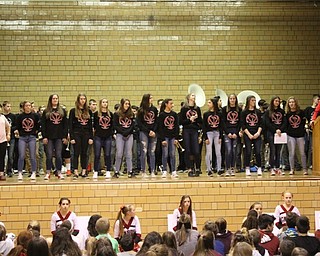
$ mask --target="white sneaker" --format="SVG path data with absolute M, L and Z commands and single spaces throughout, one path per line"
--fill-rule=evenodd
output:
M 157 177 L 156 176 L 154 172 L 151 172 L 151 177 L 153 178 Z
M 30 179 L 32 180 L 36 180 L 36 173 L 34 172 L 32 172 Z
M 18 180 L 23 180 L 23 177 L 22 172 L 19 172 L 18 175 Z
M 231 169 L 227 169 L 225 175 L 226 176 L 230 176 L 231 171 L 229 170 Z
M 271 170 L 271 174 L 269 175 L 274 176 L 275 176 L 276 172 L 275 169 L 272 168 Z
M 246 168 L 246 176 L 251 176 L 251 173 L 249 168 Z
M 40 176 L 41 175 L 44 175 L 44 170 L 41 168 L 39 171 Z
M 235 170 L 233 169 L 232 168 L 230 172 L 231 176 L 235 176 Z
M 98 179 L 98 172 L 96 171 L 93 172 L 93 177 L 91 178 L 95 179 Z
M 258 176 L 262 176 L 262 171 L 261 167 L 258 167 L 257 174 Z
M 62 166 L 61 171 L 62 174 L 65 174 L 67 170 L 68 169 L 64 166 Z
M 161 178 L 162 176 L 162 178 L 166 178 L 167 174 L 167 171 L 163 171 Z
M 106 179 L 110 179 L 111 177 L 110 171 L 106 171 L 105 178 Z
M 62 173 L 61 173 L 59 174 L 58 175 L 58 179 L 63 180 L 64 180 L 64 177 Z
M 289 175 L 294 175 L 294 170 L 290 170 Z
M 179 177 L 176 171 L 173 171 L 171 175 L 172 178 L 178 178 Z
M 142 173 L 142 178 L 148 178 L 149 177 L 147 173 L 145 172 Z
M 47 173 L 44 178 L 44 180 L 49 180 L 50 179 L 50 175 L 51 174 Z

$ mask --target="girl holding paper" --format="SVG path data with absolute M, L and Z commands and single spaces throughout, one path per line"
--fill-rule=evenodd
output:
M 273 176 L 280 171 L 279 166 L 280 168 L 280 153 L 282 144 L 275 144 L 275 136 L 280 136 L 285 130 L 286 125 L 285 112 L 284 110 L 280 108 L 280 96 L 273 96 L 270 103 L 269 107 L 265 114 L 266 127 L 267 131 L 267 137 L 269 144 L 270 148 L 270 152 L 269 161 L 271 168 L 271 176 Z M 281 171 L 281 174 L 284 175 L 284 172 Z

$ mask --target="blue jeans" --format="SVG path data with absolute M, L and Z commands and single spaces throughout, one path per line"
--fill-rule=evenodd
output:
M 205 144 L 206 146 L 206 158 L 205 156 L 207 171 L 210 171 L 212 166 L 212 145 L 214 144 L 217 166 L 216 166 L 218 171 L 221 170 L 221 163 L 222 159 L 221 154 L 221 143 L 219 143 L 219 132 L 217 131 L 211 131 L 206 133 L 209 141 L 209 144 Z
M 256 160 L 256 163 L 257 167 L 261 167 L 261 136 L 260 136 L 256 139 L 250 140 L 248 136 L 245 134 L 244 134 L 245 152 L 245 167 L 250 167 L 251 154 L 252 150 L 252 143 L 254 147 L 254 152 Z
M 281 152 L 282 144 L 274 144 L 274 134 L 270 132 L 268 132 L 268 139 L 269 143 L 270 151 L 269 163 L 271 168 L 279 168 L 280 166 L 280 156 Z
M 104 161 L 107 169 L 105 170 L 107 171 L 111 171 L 111 151 L 112 137 L 110 136 L 111 137 L 102 138 L 98 136 L 95 136 L 94 139 L 94 170 L 96 171 L 100 171 L 101 169 L 101 165 L 100 161 L 101 151 L 102 147 L 104 150 Z
M 170 162 L 171 170 L 172 172 L 176 171 L 176 162 L 175 155 L 176 147 L 174 144 L 175 138 L 169 139 L 170 138 L 165 138 L 165 140 L 167 143 L 167 145 L 165 146 L 161 145 L 162 147 L 162 159 L 163 171 L 167 171 L 167 166 L 168 154 L 170 158 Z
M 147 155 L 148 153 L 150 164 L 151 173 L 152 172 L 154 172 L 155 168 L 155 154 L 157 139 L 157 137 L 151 138 L 153 137 L 150 137 L 143 132 L 140 132 L 141 150 L 141 169 L 144 173 L 146 170 L 146 165 Z
M 297 145 L 298 147 L 301 158 L 301 161 L 302 167 L 305 171 L 307 166 L 306 163 L 306 157 L 304 149 L 304 146 L 305 142 L 304 137 L 300 137 L 296 138 L 295 137 L 287 136 L 288 139 L 287 142 L 289 154 L 289 159 L 290 169 L 293 170 L 294 170 L 295 166 L 295 150 Z
M 33 135 L 29 135 L 27 136 L 21 136 L 19 137 L 18 146 L 19 153 L 18 164 L 18 171 L 21 172 L 22 172 L 24 165 L 25 155 L 27 146 L 29 148 L 30 160 L 31 164 L 31 168 L 32 172 L 36 172 L 37 165 L 36 162 L 36 137 Z
M 185 163 L 187 168 L 189 169 L 194 168 L 194 164 L 191 161 L 190 157 L 193 156 L 193 160 L 196 165 L 196 168 L 199 169 L 200 167 L 200 163 L 199 158 L 200 160 L 200 154 L 198 138 L 198 131 L 193 129 L 184 129 L 183 132 L 183 136 L 185 148 Z
M 126 164 L 128 173 L 131 173 L 132 171 L 132 154 L 133 140 L 133 136 L 131 133 L 129 136 L 125 137 L 123 135 L 119 134 L 117 134 L 116 137 L 116 161 L 115 165 L 116 169 L 116 172 L 119 172 L 120 170 L 121 165 L 122 161 L 122 157 L 125 156 L 126 160 Z
M 48 142 L 46 146 L 45 144 L 46 160 L 46 169 L 48 174 L 52 169 L 53 159 L 53 152 L 55 152 L 55 167 L 58 172 L 61 171 L 62 163 L 62 145 L 63 147 L 62 139 L 48 139 Z
M 237 151 L 238 138 L 234 139 L 229 138 L 227 134 L 224 135 L 225 150 L 226 168 L 227 169 L 234 168 L 235 166 L 236 161 Z

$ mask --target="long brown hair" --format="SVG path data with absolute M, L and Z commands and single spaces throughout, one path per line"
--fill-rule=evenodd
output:
M 125 205 L 121 206 L 117 215 L 116 222 L 118 219 L 119 223 L 119 237 L 123 236 L 124 232 L 123 221 L 123 217 L 125 217 L 127 213 L 131 211 L 133 207 L 132 205 Z
M 53 111 L 52 100 L 53 96 L 57 96 L 59 100 L 59 95 L 57 94 L 51 94 L 48 99 L 48 101 L 46 109 L 45 108 L 46 114 L 46 118 L 49 119 L 51 114 Z M 59 116 L 64 117 L 64 115 L 65 113 L 60 105 L 59 101 L 58 100 L 57 108 L 57 112 L 61 115 Z
M 89 109 L 87 101 L 87 96 L 83 93 L 79 93 L 75 102 L 75 117 L 79 119 L 89 119 L 90 117 Z M 81 97 L 84 96 L 86 100 L 82 110 L 80 104 L 80 97 Z
M 117 112 L 118 113 L 120 117 L 125 118 L 133 118 L 134 115 L 131 107 L 131 103 L 129 99 L 126 99 L 122 98 L 120 102 L 120 106 Z M 125 111 L 124 106 L 124 105 L 126 101 L 128 101 L 130 105 L 127 111 Z
M 181 198 L 179 206 L 179 209 L 180 213 L 183 213 L 183 203 L 186 198 L 189 198 L 190 202 L 190 205 L 187 211 L 187 214 L 190 216 L 191 220 L 191 224 L 192 222 L 192 201 L 190 196 L 188 195 L 183 195 Z
M 269 107 L 269 118 L 272 118 L 273 112 L 274 114 L 276 107 L 275 109 L 274 101 L 275 99 L 279 99 L 280 102 L 280 97 L 278 96 L 273 96 L 271 99 Z M 280 105 L 277 107 L 280 108 Z

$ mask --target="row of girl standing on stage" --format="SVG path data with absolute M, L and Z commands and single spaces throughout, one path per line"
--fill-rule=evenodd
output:
M 211 140 L 215 145 L 217 160 L 217 169 L 221 168 L 221 155 L 220 147 L 222 139 L 224 139 L 225 145 L 226 171 L 226 175 L 234 175 L 236 150 L 240 137 L 243 137 L 245 148 L 244 161 L 247 176 L 251 175 L 250 170 L 251 152 L 253 147 L 257 168 L 257 174 L 262 176 L 261 163 L 261 145 L 262 141 L 261 136 L 264 128 L 265 139 L 270 147 L 270 157 L 269 161 L 271 168 L 271 176 L 278 172 L 284 173 L 279 170 L 280 166 L 280 156 L 281 144 L 275 144 L 274 138 L 275 134 L 280 137 L 285 131 L 287 134 L 287 141 L 289 153 L 290 175 L 294 175 L 294 165 L 295 149 L 297 145 L 299 150 L 304 174 L 308 175 L 304 147 L 305 126 L 307 117 L 304 111 L 301 110 L 297 99 L 289 96 L 286 112 L 280 108 L 280 97 L 276 96 L 272 97 L 268 110 L 263 115 L 256 107 L 256 100 L 254 96 L 248 96 L 243 110 L 239 107 L 236 95 L 231 93 L 228 98 L 228 103 L 220 113 L 216 99 L 208 100 L 209 112 L 204 113 L 204 122 L 203 133 L 208 135 L 205 139 L 207 147 L 206 159 L 207 167 L 207 171 L 210 172 L 211 164 Z M 209 139 L 211 135 L 214 139 Z
M 197 176 L 200 172 L 200 151 L 198 138 L 199 130 L 202 130 L 206 148 L 206 163 L 208 175 L 212 174 L 212 144 L 214 144 L 217 161 L 217 170 L 221 170 L 221 150 L 222 140 L 225 144 L 226 162 L 226 175 L 234 175 L 236 149 L 239 138 L 243 136 L 245 147 L 245 158 L 246 174 L 250 175 L 250 165 L 252 145 L 253 145 L 259 175 L 261 175 L 261 153 L 262 115 L 256 108 L 256 100 L 254 96 L 248 96 L 243 112 L 238 105 L 236 94 L 231 94 L 228 98 L 228 105 L 220 110 L 218 104 L 218 99 L 209 99 L 208 104 L 208 110 L 202 117 L 200 109 L 195 102 L 195 93 L 187 94 L 186 101 L 179 114 L 173 111 L 173 99 L 165 99 L 162 103 L 159 115 L 157 108 L 153 106 L 153 96 L 146 93 L 142 98 L 136 119 L 140 131 L 141 151 L 141 164 L 142 174 L 146 173 L 146 159 L 148 154 L 151 173 L 155 172 L 155 150 L 158 136 L 162 146 L 162 154 L 163 172 L 166 176 L 167 168 L 167 160 L 170 159 L 172 175 L 176 177 L 175 151 L 179 135 L 179 124 L 183 126 L 183 135 L 185 151 L 185 162 L 190 176 Z M 106 175 L 110 177 L 111 165 L 111 142 L 115 130 L 116 134 L 116 157 L 114 177 L 119 177 L 120 169 L 123 156 L 125 156 L 129 178 L 135 175 L 132 169 L 132 151 L 135 122 L 129 99 L 122 99 L 118 110 L 114 114 L 109 110 L 107 98 L 100 100 L 99 112 L 93 114 L 89 109 L 85 94 L 79 94 L 75 103 L 75 108 L 71 109 L 68 122 L 66 111 L 60 106 L 58 95 L 54 94 L 49 97 L 47 106 L 41 118 L 43 142 L 46 148 L 46 157 L 47 179 L 52 168 L 53 151 L 56 159 L 55 166 L 61 178 L 62 161 L 61 152 L 64 144 L 68 144 L 68 132 L 74 149 L 73 156 L 74 178 L 79 176 L 78 167 L 80 155 L 81 171 L 81 176 L 86 177 L 88 145 L 94 143 L 95 154 L 94 171 L 100 170 L 100 158 L 101 148 L 104 148 L 104 155 L 106 167 Z M 294 174 L 294 164 L 295 146 L 298 145 L 305 175 L 307 174 L 306 159 L 303 148 L 304 135 L 305 115 L 294 97 L 289 97 L 286 114 L 280 107 L 280 97 L 273 97 L 269 108 L 264 115 L 268 140 L 270 147 L 270 164 L 273 169 L 271 175 L 280 165 L 280 151 L 281 145 L 275 144 L 273 139 L 276 132 L 280 136 L 285 130 L 288 134 L 289 157 L 291 169 L 290 174 Z M 18 164 L 19 178 L 21 178 L 26 145 L 29 147 L 32 167 L 32 174 L 31 178 L 35 178 L 36 165 L 35 156 L 35 144 L 37 132 L 39 128 L 39 116 L 31 111 L 31 104 L 27 100 L 23 105 L 23 111 L 17 118 L 16 131 L 19 135 L 19 160 Z

